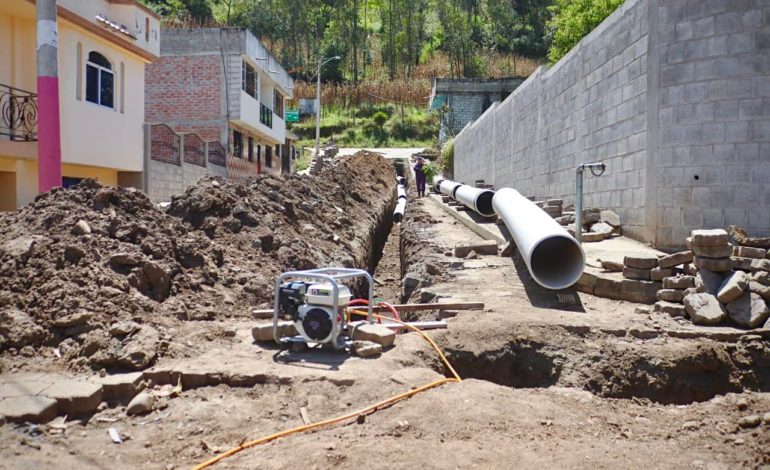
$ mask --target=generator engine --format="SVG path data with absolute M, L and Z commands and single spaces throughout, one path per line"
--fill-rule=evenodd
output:
M 334 310 L 334 286 L 330 283 L 290 282 L 281 284 L 279 291 L 279 303 L 280 313 L 294 321 L 297 332 L 308 342 L 319 343 L 335 343 L 344 325 L 344 310 L 349 304 L 351 297 L 350 289 L 343 285 L 338 285 L 337 306 L 337 311 Z

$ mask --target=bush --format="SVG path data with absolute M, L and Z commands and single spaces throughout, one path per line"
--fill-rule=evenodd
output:
M 557 0 L 554 5 L 548 8 L 554 14 L 548 25 L 552 32 L 553 38 L 548 54 L 549 62 L 555 63 L 568 53 L 579 41 L 589 33 L 622 4 L 624 0 Z
M 427 162 L 423 165 L 422 170 L 426 177 L 426 180 L 429 185 L 433 184 L 435 176 L 439 173 L 439 169 L 436 164 L 431 162 Z
M 379 126 L 383 126 L 387 121 L 389 117 L 387 113 L 382 111 L 377 111 L 372 117 L 372 121 Z
M 441 150 L 441 165 L 445 170 L 447 174 L 445 176 L 453 175 L 454 148 L 454 138 L 452 137 L 447 140 L 444 144 Z

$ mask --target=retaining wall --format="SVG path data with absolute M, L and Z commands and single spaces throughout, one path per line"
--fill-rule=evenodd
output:
M 568 204 L 574 201 L 575 168 L 579 162 L 605 161 L 608 172 L 598 178 L 588 175 L 584 184 L 585 206 L 610 208 L 619 213 L 627 234 L 663 248 L 681 246 L 691 229 L 739 224 L 758 236 L 770 234 L 770 36 L 770 5 L 764 0 L 628 0 L 551 69 L 541 67 L 501 103 L 497 103 L 476 120 L 465 127 L 455 140 L 455 179 L 469 183 L 481 178 L 497 187 L 514 187 L 526 196 L 564 198 Z

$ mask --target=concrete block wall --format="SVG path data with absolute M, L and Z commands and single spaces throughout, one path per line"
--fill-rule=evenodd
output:
M 148 183 L 147 194 L 153 202 L 159 202 L 170 201 L 172 196 L 183 193 L 188 187 L 194 185 L 202 178 L 209 175 L 224 177 L 228 176 L 226 167 L 209 163 L 206 167 L 188 163 L 184 163 L 181 165 L 177 165 L 151 160 L 150 159 L 149 164 Z
M 542 67 L 500 104 L 468 126 L 455 139 L 455 179 L 467 182 L 482 178 L 498 187 L 512 186 L 526 196 L 564 198 L 567 205 L 574 202 L 575 166 L 582 162 L 601 161 L 607 164 L 607 172 L 599 178 L 586 176 L 584 194 L 586 206 L 610 208 L 619 213 L 627 234 L 664 248 L 681 246 L 690 230 L 703 227 L 722 227 L 736 222 L 758 235 L 770 234 L 770 84 L 770 52 L 770 4 L 765 0 L 628 0 L 551 69 Z
M 663 244 L 672 244 L 688 235 L 690 226 L 725 227 L 731 224 L 742 225 L 750 234 L 770 235 L 770 3 L 763 0 L 719 1 L 669 0 L 660 2 L 656 12 L 659 28 L 656 47 L 659 52 L 660 73 L 657 99 L 658 145 L 655 202 L 657 209 L 656 241 Z
M 148 187 L 146 191 L 147 194 L 153 202 L 157 202 L 170 201 L 171 196 L 182 193 L 186 187 L 183 181 L 183 171 L 181 166 L 152 160 L 148 161 Z

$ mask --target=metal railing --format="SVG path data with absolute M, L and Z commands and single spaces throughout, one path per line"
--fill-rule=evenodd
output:
M 207 167 L 207 162 L 220 166 L 226 166 L 226 152 L 224 146 L 218 141 L 204 141 L 197 133 L 178 133 L 166 124 L 151 124 L 146 126 L 149 130 L 149 156 L 151 160 L 180 166 L 182 162 L 196 165 L 202 167 Z
M 206 167 L 206 143 L 196 134 L 192 133 L 184 134 L 184 154 L 183 158 L 186 163 L 194 164 L 202 167 Z
M 6 85 L 0 84 L 0 135 L 9 137 L 10 141 L 37 141 L 37 131 L 38 115 L 37 94 Z
M 264 105 L 265 104 L 260 103 L 260 123 L 268 127 L 268 128 L 272 128 L 272 119 L 273 113 L 271 109 Z

